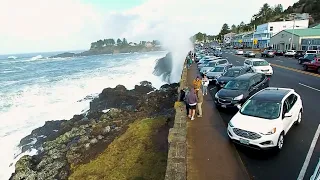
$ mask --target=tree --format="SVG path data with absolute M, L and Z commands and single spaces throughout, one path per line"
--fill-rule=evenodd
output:
M 100 40 L 99 39 L 96 43 L 96 48 L 102 48 L 104 44 L 104 41 Z
M 231 27 L 231 32 L 236 33 L 237 33 L 237 26 L 233 24 Z
M 122 43 L 122 42 L 118 37 L 117 41 L 117 45 L 121 45 Z
M 139 45 L 145 46 L 146 45 L 146 41 L 140 41 Z
M 94 43 L 91 43 L 91 45 L 90 49 L 95 49 L 97 47 L 96 42 L 92 42 Z
M 122 45 L 128 45 L 128 43 L 126 39 L 127 38 L 123 38 L 122 43 Z

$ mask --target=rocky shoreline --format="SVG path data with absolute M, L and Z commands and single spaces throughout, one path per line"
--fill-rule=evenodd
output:
M 160 152 L 166 157 L 168 149 L 167 139 L 169 129 L 172 125 L 175 114 L 174 103 L 177 98 L 178 88 L 178 84 L 167 84 L 162 86 L 158 90 L 154 88 L 150 82 L 144 81 L 131 90 L 127 90 L 124 86 L 119 85 L 114 88 L 105 88 L 99 95 L 90 102 L 90 109 L 85 114 L 75 115 L 69 120 L 63 120 L 47 121 L 45 125 L 34 130 L 19 142 L 23 152 L 33 149 L 37 150 L 38 154 L 34 156 L 30 156 L 26 155 L 19 159 L 15 166 L 15 170 L 10 179 L 13 180 L 59 179 L 63 180 L 69 178 L 80 166 L 85 165 L 100 157 L 108 149 L 110 144 L 121 137 L 128 129 L 131 125 L 148 118 L 149 124 L 160 119 L 165 119 L 165 123 L 154 127 L 158 127 L 150 132 L 155 136 L 150 140 L 158 147 L 155 153 Z M 106 175 L 93 175 L 87 178 L 110 179 L 114 178 Z M 140 172 L 140 177 L 135 173 L 136 178 L 144 179 L 149 177 L 141 177 L 148 172 Z M 139 164 L 139 166 L 147 166 L 147 164 L 157 164 L 155 163 L 146 163 L 146 165 Z M 131 128 L 131 133 L 135 134 L 134 129 Z M 159 163 L 166 164 L 162 159 Z M 146 169 L 146 167 L 141 167 L 141 169 Z M 125 177 L 129 179 L 135 177 Z M 152 168 L 160 168 L 158 167 L 149 167 Z
M 114 46 L 110 47 L 106 47 L 99 49 L 92 49 L 79 53 L 75 53 L 67 52 L 52 56 L 49 58 L 60 58 L 73 57 L 90 56 L 94 55 L 111 54 L 127 53 L 142 52 L 163 51 L 161 50 L 164 50 L 160 47 L 149 47 L 151 48 L 145 47 L 135 46 L 131 46 L 121 47 Z

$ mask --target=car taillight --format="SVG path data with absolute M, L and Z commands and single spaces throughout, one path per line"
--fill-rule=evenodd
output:
M 267 80 L 269 81 L 270 79 L 268 76 Z

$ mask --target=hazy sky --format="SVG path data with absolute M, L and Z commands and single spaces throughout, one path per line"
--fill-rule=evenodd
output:
M 262 5 L 267 2 L 271 5 L 281 3 L 285 8 L 298 0 L 244 0 L 240 1 L 236 0 L 229 1 L 215 0 L 107 0 L 0 0 L 0 54 L 35 52 L 68 50 L 89 49 L 90 43 L 99 39 L 125 37 L 130 41 L 160 39 L 168 42 L 173 41 L 177 41 L 182 38 L 187 38 L 199 31 L 211 34 L 217 34 L 220 30 L 223 23 L 234 24 L 239 24 L 241 21 L 248 22 L 253 14 L 257 12 Z

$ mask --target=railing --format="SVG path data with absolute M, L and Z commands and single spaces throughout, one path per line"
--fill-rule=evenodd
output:
M 176 112 L 174 122 L 174 126 L 169 131 L 168 139 L 169 145 L 167 164 L 166 174 L 165 176 L 165 180 L 186 180 L 186 163 L 187 157 L 186 159 L 187 154 L 186 137 L 187 133 L 186 108 L 184 102 L 180 102 L 181 91 L 187 86 L 187 72 L 186 63 L 185 61 L 182 73 L 180 82 L 180 86 L 178 89 L 178 99 L 175 103 L 175 110 Z

